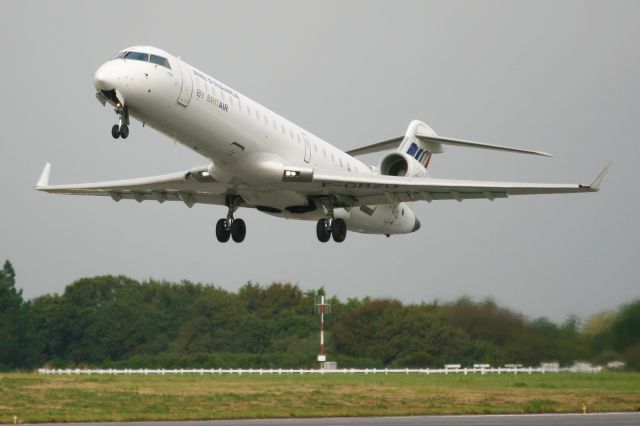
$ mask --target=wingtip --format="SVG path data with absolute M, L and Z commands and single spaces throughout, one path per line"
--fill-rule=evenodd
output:
M 45 165 L 43 170 L 34 188 L 35 189 L 39 189 L 45 187 L 49 185 L 50 174 L 51 170 L 51 163 L 47 162 Z
M 590 188 L 596 191 L 600 190 L 602 184 L 611 167 L 613 163 L 612 161 L 611 161 L 607 163 L 607 164 L 594 180 L 590 186 Z

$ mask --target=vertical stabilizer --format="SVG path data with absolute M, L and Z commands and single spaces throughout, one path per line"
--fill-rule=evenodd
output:
M 418 139 L 416 136 L 418 134 L 428 136 L 437 136 L 434 130 L 424 123 L 418 120 L 415 120 L 410 123 L 403 140 L 398 149 L 398 151 L 406 154 L 417 160 L 425 169 L 428 167 L 432 154 L 441 152 L 441 147 L 437 144 L 432 143 Z

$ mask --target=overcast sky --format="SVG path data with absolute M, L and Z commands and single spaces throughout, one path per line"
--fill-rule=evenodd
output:
M 464 294 L 479 300 L 489 297 L 528 316 L 563 321 L 570 313 L 584 317 L 640 297 L 640 205 L 638 197 L 640 140 L 640 1 L 568 2 L 459 1 L 187 2 L 38 2 L 4 1 L 0 41 L 2 52 L 0 174 L 0 261 L 11 259 L 18 273 L 18 283 L 28 298 L 62 290 L 77 278 L 102 274 L 124 274 L 139 279 L 195 280 L 235 290 L 248 281 L 266 284 L 277 280 L 298 283 L 304 290 L 323 286 L 338 297 L 396 297 L 405 302 L 451 301 Z M 91 74 L 116 51 L 140 43 L 163 48 L 344 150 L 402 135 L 411 119 L 425 120 L 441 135 L 552 152 L 552 159 L 452 148 L 432 159 L 430 170 L 433 177 L 542 182 L 590 182 L 609 159 L 615 164 L 600 194 L 513 197 L 507 200 L 419 203 L 414 207 L 423 226 L 417 233 L 389 238 L 351 233 L 343 244 L 317 242 L 314 222 L 285 221 L 247 209 L 236 214 L 247 221 L 248 234 L 244 244 L 218 244 L 214 232 L 215 221 L 226 214 L 225 208 L 198 205 L 189 210 L 183 203 L 114 202 L 109 198 L 50 195 L 31 190 L 46 162 L 52 162 L 52 184 L 73 183 L 161 174 L 207 164 L 207 160 L 135 121 L 127 141 L 111 139 L 110 128 L 117 118 L 111 109 L 102 107 L 95 98 Z M 376 165 L 380 157 L 368 156 L 366 161 Z

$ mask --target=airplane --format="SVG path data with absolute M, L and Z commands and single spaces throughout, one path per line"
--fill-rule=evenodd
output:
M 493 200 L 518 195 L 594 192 L 599 190 L 611 164 L 606 166 L 591 184 L 554 184 L 442 179 L 430 177 L 427 171 L 432 155 L 442 153 L 447 146 L 485 149 L 540 156 L 551 156 L 544 152 L 481 143 L 439 136 L 425 123 L 417 120 L 411 121 L 404 135 L 347 151 L 343 151 L 166 51 L 150 46 L 133 46 L 118 53 L 98 68 L 93 80 L 99 102 L 113 107 L 119 121 L 111 129 L 112 138 L 127 138 L 132 117 L 189 148 L 207 159 L 209 163 L 189 170 L 158 176 L 104 182 L 54 186 L 49 183 L 51 164 L 47 163 L 34 189 L 50 193 L 81 195 L 108 196 L 117 202 L 124 199 L 184 202 L 189 208 L 198 203 L 226 206 L 228 214 L 216 222 L 215 233 L 219 242 L 242 242 L 246 235 L 246 223 L 235 215 L 239 208 L 254 208 L 267 214 L 283 218 L 316 221 L 316 237 L 321 242 L 344 242 L 348 231 L 386 236 L 411 233 L 420 229 L 421 223 L 411 208 L 411 202 L 424 201 L 482 199 Z M 355 157 L 389 150 L 377 167 L 367 165 Z

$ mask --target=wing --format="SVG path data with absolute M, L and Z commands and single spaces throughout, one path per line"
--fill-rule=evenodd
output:
M 610 167 L 610 162 L 590 185 L 582 184 L 557 184 L 483 181 L 401 177 L 374 175 L 325 175 L 315 174 L 308 195 L 320 198 L 329 195 L 336 195 L 343 206 L 356 206 L 406 202 L 418 200 L 424 200 L 430 202 L 436 200 L 445 200 L 486 199 L 505 198 L 516 195 L 555 194 L 590 192 L 598 191 Z
M 81 184 L 65 185 L 49 185 L 51 165 L 47 163 L 34 189 L 50 193 L 77 195 L 109 196 L 116 201 L 123 199 L 133 199 L 139 202 L 146 200 L 154 200 L 159 202 L 170 201 L 181 201 L 191 208 L 196 203 L 214 204 L 225 205 L 225 195 L 229 189 L 228 185 L 216 181 L 209 175 L 207 166 L 196 168 L 186 171 L 157 176 L 133 179 Z

